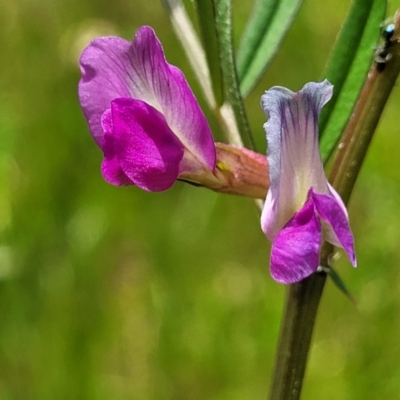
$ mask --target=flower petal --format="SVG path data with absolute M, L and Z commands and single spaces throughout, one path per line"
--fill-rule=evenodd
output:
M 142 75 L 155 101 L 159 106 L 159 111 L 163 113 L 169 126 L 178 137 L 187 149 L 212 170 L 215 166 L 216 152 L 211 132 L 206 119 L 181 70 L 166 62 L 162 47 L 153 30 L 149 27 L 142 27 L 137 33 L 130 52 L 130 58 L 138 60 L 136 67 L 142 70 Z
M 316 211 L 323 220 L 328 223 L 328 229 L 327 240 L 333 244 L 344 249 L 348 256 L 353 266 L 356 266 L 356 260 L 353 236 L 349 224 L 347 213 L 343 208 L 341 200 L 339 204 L 336 198 L 326 195 L 317 193 L 311 188 L 310 193 L 314 203 Z
M 298 212 L 293 217 L 278 234 L 273 242 L 272 246 L 270 263 L 271 273 L 271 277 L 278 282 L 287 284 L 297 282 L 312 274 L 318 268 L 319 262 L 319 253 L 322 240 L 321 226 L 317 216 L 315 214 L 313 200 L 309 199 L 302 209 Z
M 107 110 L 103 115 L 101 121 L 103 130 L 105 132 L 102 143 L 102 147 L 104 154 L 104 159 L 101 166 L 102 174 L 105 180 L 111 184 L 118 186 L 125 185 L 135 185 L 125 174 L 122 170 L 116 155 L 115 142 L 113 134 L 113 128 L 111 110 Z
M 129 42 L 117 37 L 107 37 L 93 40 L 88 47 L 85 48 L 80 58 L 80 66 L 82 77 L 79 83 L 78 93 L 80 102 L 85 116 L 88 121 L 90 131 L 100 148 L 104 133 L 101 124 L 101 119 L 104 112 L 111 107 L 111 101 L 116 98 L 131 97 L 128 81 L 129 75 L 124 62 L 122 61 L 130 46 Z
M 153 30 L 149 27 L 142 27 L 138 31 L 132 43 L 118 38 L 102 38 L 94 40 L 84 51 L 80 60 L 82 75 L 79 87 L 79 96 L 85 115 L 89 122 L 90 130 L 96 140 L 100 145 L 103 133 L 100 129 L 100 118 L 104 111 L 110 107 L 110 103 L 114 98 L 129 97 L 143 101 L 152 106 L 164 115 L 167 123 L 171 129 L 187 149 L 202 163 L 212 170 L 215 166 L 215 147 L 209 126 L 182 72 L 177 68 L 166 62 L 163 49 Z
M 302 207 L 303 203 L 307 197 L 308 190 L 313 187 L 321 193 L 329 193 L 318 146 L 318 117 L 322 107 L 329 99 L 332 93 L 332 85 L 327 81 L 320 83 L 308 83 L 299 92 L 295 93 L 283 87 L 273 87 L 262 96 L 262 105 L 264 112 L 270 116 L 264 127 L 266 131 L 268 145 L 267 156 L 271 186 L 263 209 L 262 224 L 265 234 L 272 240 L 293 214 Z
M 143 102 L 131 99 L 117 99 L 112 102 L 111 107 L 115 155 L 124 174 L 135 184 L 143 189 L 151 191 L 163 191 L 172 186 L 179 174 L 180 163 L 184 154 L 184 149 L 182 145 L 168 126 L 163 116 L 154 108 Z

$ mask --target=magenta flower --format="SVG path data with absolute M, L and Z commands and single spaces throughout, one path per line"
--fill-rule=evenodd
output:
M 216 161 L 216 151 L 209 126 L 182 72 L 176 67 L 166 63 L 163 49 L 153 30 L 149 27 L 141 27 L 131 43 L 118 37 L 106 37 L 93 40 L 83 52 L 80 61 L 82 76 L 79 85 L 79 99 L 93 137 L 104 153 L 104 159 L 102 163 L 102 173 L 105 180 L 114 185 L 135 185 L 148 191 L 162 191 L 168 189 L 180 176 L 193 177 L 214 170 Z
M 347 211 L 338 194 L 328 182 L 324 172 L 318 146 L 318 117 L 323 105 L 331 98 L 333 86 L 327 81 L 320 83 L 308 83 L 297 94 L 281 87 L 273 87 L 262 96 L 262 107 L 269 116 L 268 122 L 264 125 L 267 135 L 268 148 L 267 157 L 269 168 L 270 186 L 262 212 L 261 223 L 264 233 L 272 242 L 270 262 L 271 274 L 276 281 L 283 283 L 293 283 L 302 280 L 317 270 L 319 263 L 319 253 L 324 240 L 345 250 L 353 266 L 356 265 L 353 236 L 350 230 Z

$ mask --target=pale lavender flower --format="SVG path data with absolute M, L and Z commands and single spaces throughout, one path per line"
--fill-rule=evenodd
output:
M 283 283 L 293 283 L 302 280 L 318 269 L 321 246 L 324 240 L 345 250 L 353 266 L 356 265 L 353 236 L 349 226 L 347 210 L 338 194 L 328 182 L 324 172 L 318 145 L 318 118 L 323 105 L 331 98 L 333 86 L 327 81 L 320 83 L 308 83 L 297 94 L 283 87 L 273 87 L 262 96 L 262 108 L 269 117 L 268 121 L 264 126 L 267 136 L 268 147 L 267 156 L 269 167 L 270 186 L 262 212 L 261 225 L 265 234 L 272 242 L 270 262 L 271 275 L 277 281 Z
M 132 43 L 117 37 L 106 37 L 93 40 L 83 52 L 80 61 L 82 76 L 79 85 L 79 99 L 94 139 L 103 151 L 102 175 L 110 183 L 116 185 L 135 185 L 148 191 L 161 191 L 169 188 L 181 175 L 194 177 L 205 172 L 214 171 L 216 160 L 216 151 L 209 126 L 182 72 L 176 67 L 166 62 L 162 46 L 151 28 L 146 26 L 139 29 Z

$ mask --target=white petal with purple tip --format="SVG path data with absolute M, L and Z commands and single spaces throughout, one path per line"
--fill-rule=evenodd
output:
M 354 241 L 349 225 L 347 211 L 338 194 L 329 184 L 325 175 L 318 145 L 318 117 L 323 106 L 332 96 L 332 85 L 327 81 L 320 83 L 308 83 L 297 94 L 281 87 L 273 87 L 262 96 L 262 106 L 269 119 L 264 126 L 268 141 L 267 157 L 269 165 L 270 186 L 261 216 L 261 225 L 265 234 L 272 242 L 270 266 L 272 278 L 282 283 L 291 283 L 299 281 L 313 273 L 318 267 L 320 249 L 323 239 L 344 248 L 354 266 L 355 262 Z

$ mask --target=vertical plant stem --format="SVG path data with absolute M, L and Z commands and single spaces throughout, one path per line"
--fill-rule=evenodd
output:
M 386 64 L 383 71 L 380 71 L 374 66 L 369 73 L 366 83 L 361 93 L 353 114 L 345 130 L 338 147 L 335 163 L 332 169 L 330 180 L 336 189 L 340 194 L 345 204 L 349 199 L 361 166 L 386 103 L 399 75 L 400 69 L 400 42 L 398 42 L 398 34 L 400 26 L 400 14 L 397 14 L 396 22 L 395 39 L 390 48 L 390 58 Z
M 278 346 L 278 351 L 276 357 L 274 374 L 272 378 L 272 383 L 269 400 L 297 400 L 300 396 L 314 324 L 319 304 L 326 279 L 326 273 L 314 274 L 308 278 L 295 284 L 290 285 L 287 289 L 288 290 Z
M 225 95 L 228 105 L 221 107 L 221 115 L 231 114 L 235 122 L 242 141 L 245 146 L 250 149 L 255 149 L 253 137 L 248 122 L 244 106 L 237 74 L 233 42 L 231 0 L 213 0 L 214 8 L 214 16 L 219 45 L 220 57 L 220 65 L 223 77 L 225 89 Z
M 395 33 L 389 49 L 390 56 L 383 70 L 379 70 L 373 65 L 350 120 L 344 132 L 332 170 L 330 180 L 346 204 L 349 199 L 373 135 L 385 105 L 398 76 L 400 69 L 400 45 L 399 38 L 400 12 L 395 15 Z M 320 300 L 326 279 L 326 273 L 317 273 L 300 282 L 289 286 L 276 358 L 275 367 L 269 400 L 298 400 L 300 396 L 313 329 Z M 329 269 L 329 259 L 334 248 L 326 242 L 322 249 L 320 265 Z

